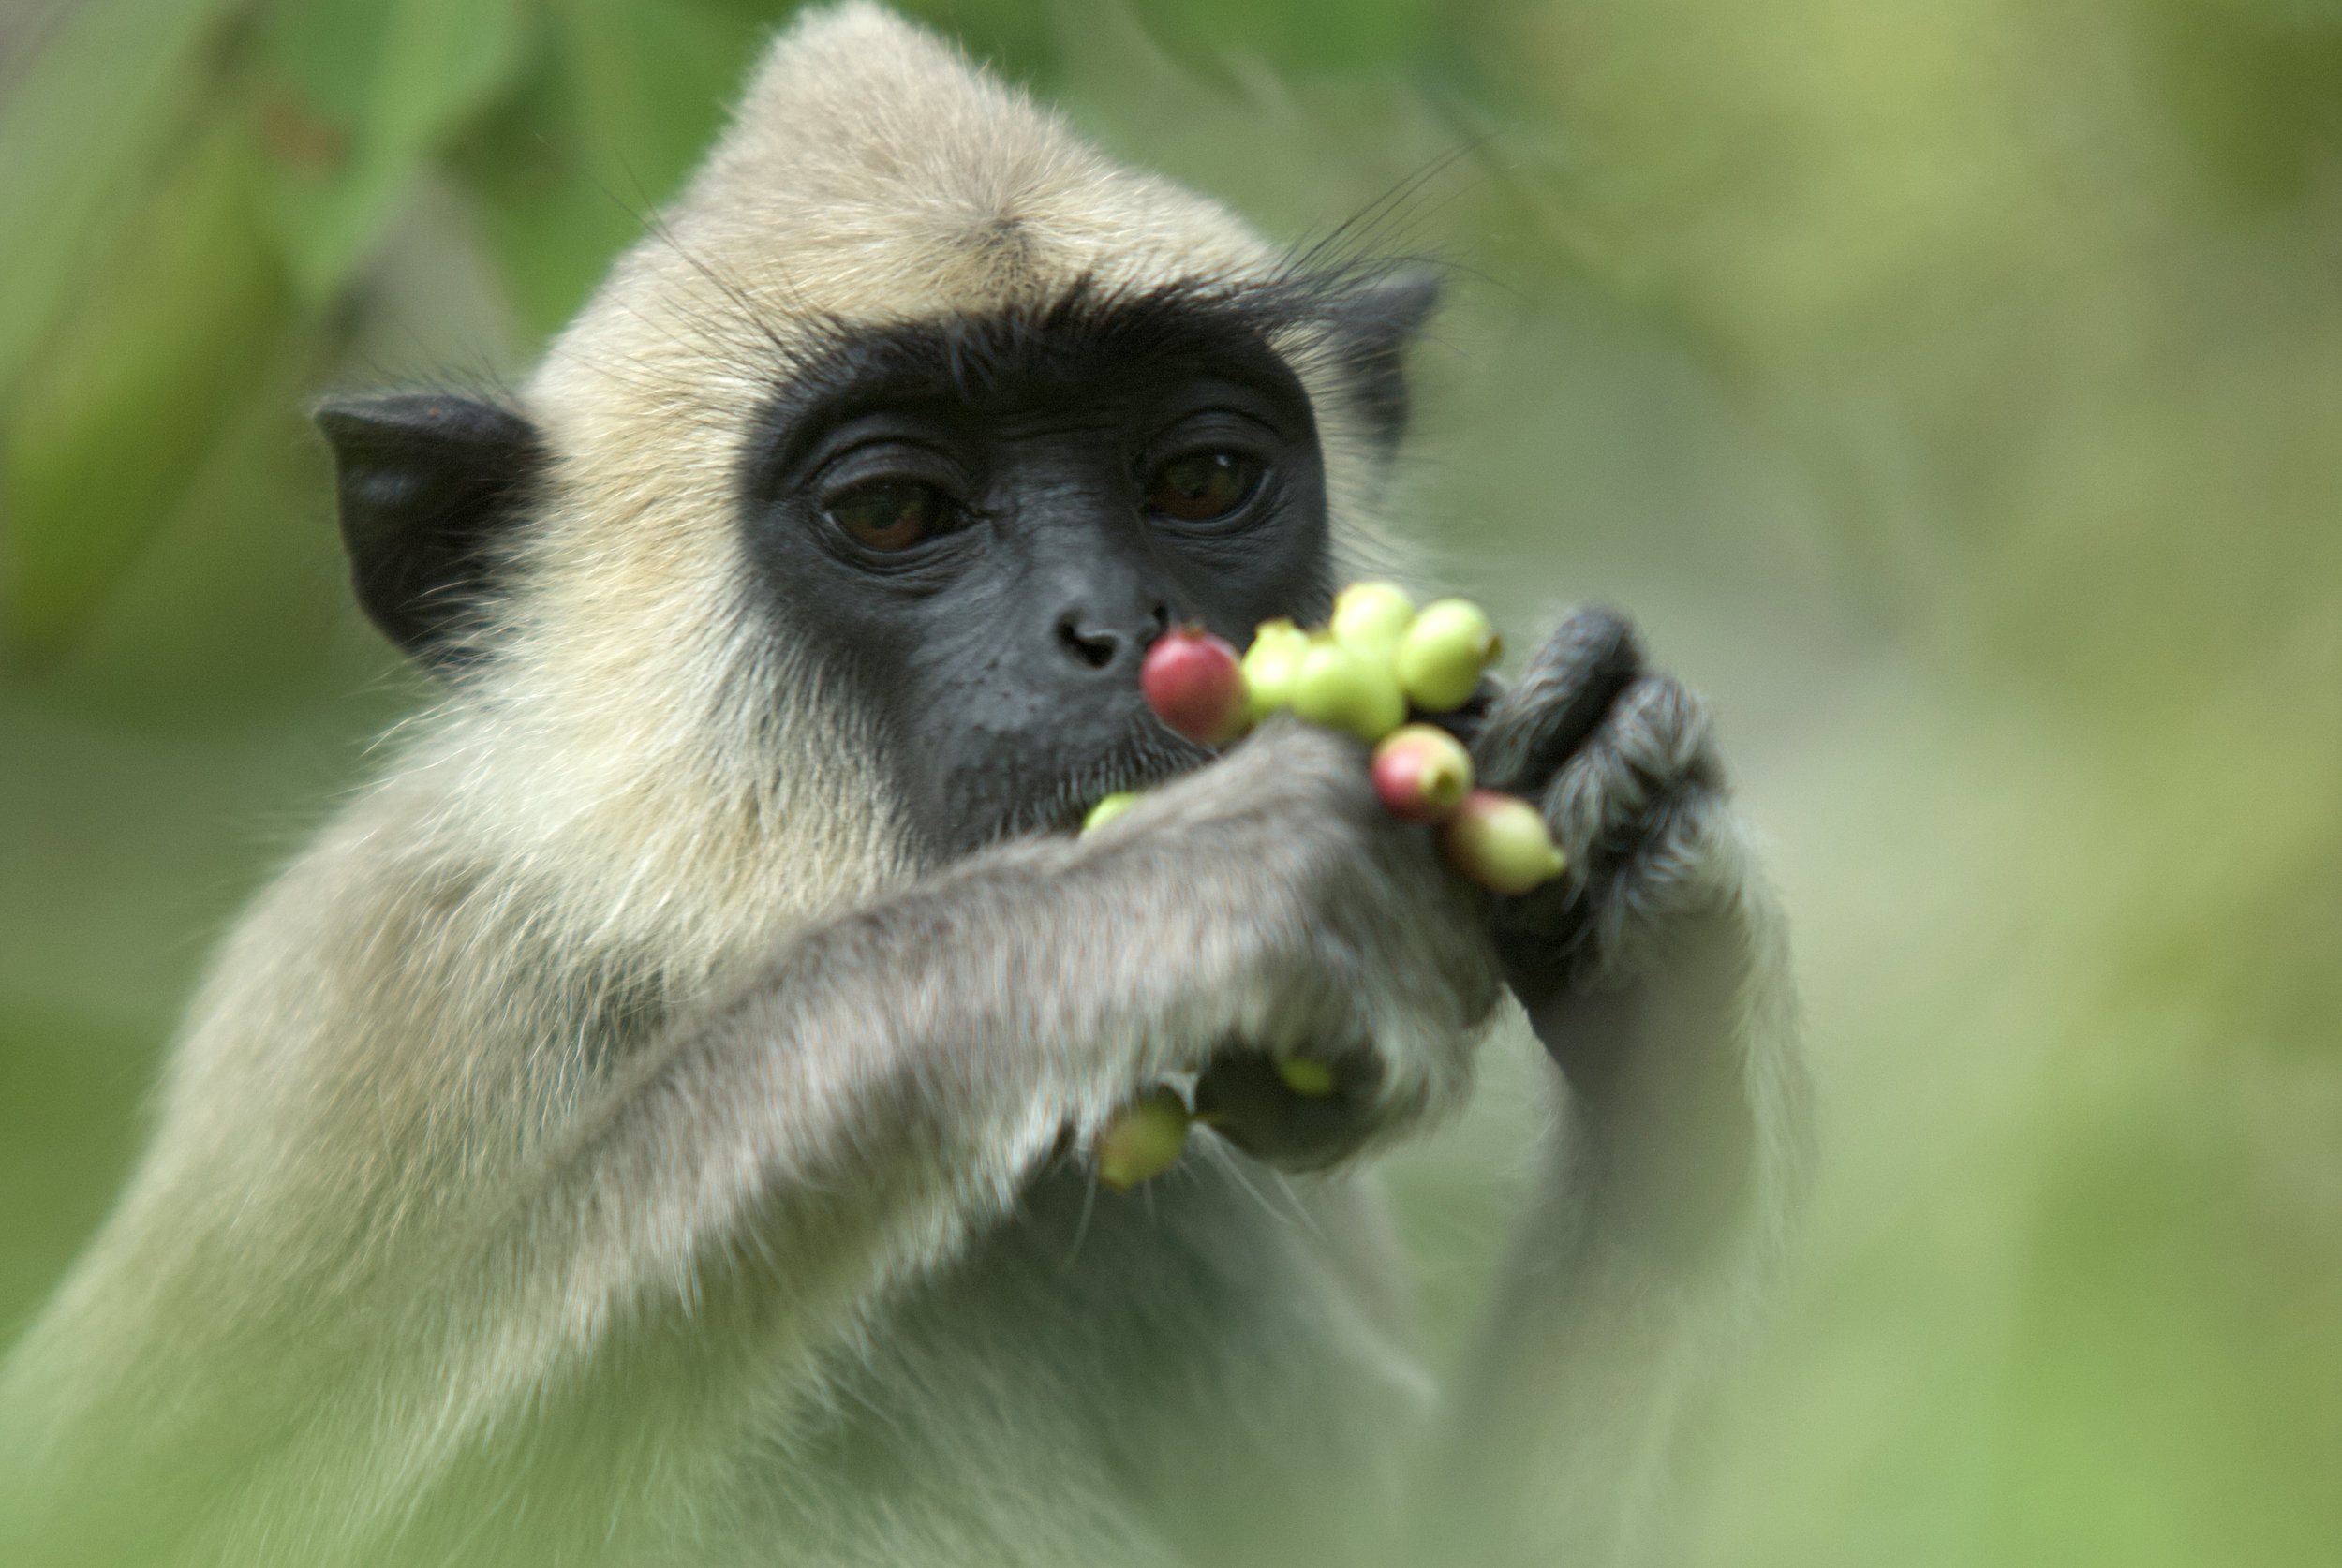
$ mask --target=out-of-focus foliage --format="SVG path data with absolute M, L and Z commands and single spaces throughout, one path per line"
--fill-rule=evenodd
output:
M 290 411 L 281 362 L 296 358 L 295 387 L 327 375 L 361 331 L 390 233 L 434 182 L 452 187 L 487 244 L 520 341 L 556 329 L 709 141 L 776 7 L 736 0 L 85 0 L 61 8 L 0 118 L 0 407 L 7 409 L 6 632 L 9 652 L 37 666 L 67 657 L 120 578 L 191 496 L 242 410 Z M 943 6 L 941 10 L 1004 55 L 1047 48 L 1047 29 L 1016 7 Z
M 1364 214 L 1350 241 L 1453 259 L 1457 298 L 1426 349 L 1419 529 L 1442 567 L 1524 634 L 1563 596 L 1606 593 L 1640 615 L 1662 652 L 1712 691 L 1797 924 L 1827 1147 L 1801 1272 L 1708 1444 L 1718 1482 L 1700 1555 L 1726 1564 L 2325 1564 L 2342 1560 L 2342 7 L 2330 0 L 1288 0 L 938 1 L 913 7 L 1060 104 L 1115 150 L 1209 188 L 1298 241 Z M 775 8 L 741 0 L 51 0 L 0 16 L 0 1318 L 26 1311 L 99 1215 L 135 1141 L 130 1112 L 209 936 L 335 790 L 363 772 L 362 740 L 422 697 L 344 603 L 320 460 L 299 407 L 324 384 L 513 377 L 704 146 Z M 1440 1344 L 1464 1334 L 1536 1120 L 1519 1052 L 1498 1050 L 1475 1128 L 1425 1145 L 1393 1171 Z

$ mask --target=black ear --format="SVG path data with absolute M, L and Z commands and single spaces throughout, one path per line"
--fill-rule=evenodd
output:
M 335 459 L 339 520 L 359 603 L 375 625 L 407 654 L 436 669 L 461 662 L 455 634 L 488 585 L 498 537 L 526 512 L 546 464 L 543 444 L 529 422 L 493 404 L 459 396 L 407 394 L 325 404 L 314 416 Z
M 1439 303 L 1442 287 L 1441 275 L 1428 268 L 1392 272 L 1341 295 L 1335 306 L 1334 349 L 1357 393 L 1372 436 L 1386 449 L 1395 448 L 1405 432 L 1410 406 L 1404 369 L 1404 352 Z

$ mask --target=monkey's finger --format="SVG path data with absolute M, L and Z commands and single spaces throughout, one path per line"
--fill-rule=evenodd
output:
M 1587 742 L 1619 698 L 1645 668 L 1642 652 L 1630 622 L 1608 607 L 1589 606 L 1573 612 L 1546 638 L 1512 687 L 1492 706 L 1473 745 L 1476 771 L 1487 787 L 1531 794 Z
M 1356 1149 L 1382 1121 L 1377 1110 L 1382 1072 L 1379 1060 L 1367 1051 L 1307 1058 L 1328 1067 L 1331 1078 L 1326 1093 L 1298 1094 L 1268 1053 L 1243 1047 L 1218 1055 L 1196 1083 L 1195 1121 L 1215 1131 L 1253 1158 L 1287 1168 L 1307 1169 L 1333 1163 Z
M 1616 854 L 1648 835 L 1643 825 L 1657 802 L 1682 790 L 1720 790 L 1723 779 L 1710 719 L 1701 699 L 1671 675 L 1644 673 L 1619 691 L 1599 722 L 1548 783 L 1538 797 L 1549 829 L 1566 854 L 1593 869 L 1604 854 Z
M 1638 917 L 1654 917 L 1695 886 L 1698 857 L 1691 829 L 1721 793 L 1723 780 L 1709 718 L 1698 698 L 1670 675 L 1642 675 L 1621 693 L 1597 728 L 1536 797 L 1549 830 L 1569 859 L 1568 868 L 1558 881 L 1522 896 L 1498 901 L 1491 927 L 1514 986 L 1529 1003 L 1615 948 L 1625 926 Z

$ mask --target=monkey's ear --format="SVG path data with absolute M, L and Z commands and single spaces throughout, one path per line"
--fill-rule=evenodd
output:
M 1393 272 L 1352 289 L 1338 299 L 1334 313 L 1334 348 L 1354 389 L 1372 436 L 1386 449 L 1395 448 L 1404 433 L 1410 408 L 1403 354 L 1439 303 L 1443 280 L 1438 273 L 1425 268 Z
M 372 622 L 401 649 L 425 666 L 443 671 L 463 658 L 454 635 L 489 584 L 497 539 L 526 510 L 546 463 L 542 441 L 527 420 L 490 403 L 457 396 L 407 394 L 324 403 L 313 415 L 335 460 L 339 521 L 359 602 Z

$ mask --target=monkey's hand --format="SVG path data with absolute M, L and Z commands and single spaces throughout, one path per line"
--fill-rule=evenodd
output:
M 1789 997 L 1777 922 L 1729 806 L 1721 759 L 1701 701 L 1671 676 L 1650 670 L 1630 624 L 1613 612 L 1593 607 L 1570 614 L 1539 648 L 1516 684 L 1494 701 L 1472 746 L 1482 782 L 1537 802 L 1570 864 L 1563 878 L 1524 896 L 1495 899 L 1490 923 L 1509 983 L 1570 1087 L 1590 1176 L 1654 1233 L 1695 1246 L 1744 1206 L 1763 1088 L 1745 1069 L 1750 1040 L 1786 1033 Z
M 1806 1103 L 1781 925 L 1729 807 L 1722 766 L 1701 703 L 1674 678 L 1649 671 L 1630 626 L 1613 612 L 1589 608 L 1566 617 L 1510 689 L 1496 695 L 1472 745 L 1482 781 L 1536 801 L 1571 864 L 1563 878 L 1524 896 L 1492 900 L 1490 925 L 1508 979 L 1568 1089 L 1482 1339 L 1460 1379 L 1442 1465 L 1430 1472 L 1417 1526 L 1423 1561 L 1460 1535 L 1487 1542 L 1487 1562 L 1660 1563 L 1680 1557 L 1666 1504 L 1699 1367 L 1737 1332 L 1778 1266 L 1803 1161 Z
M 1217 1039 L 1197 1084 L 1197 1108 L 1208 1126 L 1252 1154 L 1297 1169 L 1327 1165 L 1396 1131 L 1459 1105 L 1469 1089 L 1473 1044 L 1499 996 L 1499 970 L 1477 892 L 1444 864 L 1427 829 L 1396 821 L 1375 799 L 1362 746 L 1327 731 L 1282 718 L 1212 766 L 1156 794 L 1124 819 L 1134 845 L 1217 842 L 1232 829 L 1252 842 L 1229 872 L 1254 883 L 1258 904 L 1238 939 L 1253 945 L 1244 988 L 1257 988 L 1253 1006 Z M 1278 1072 L 1282 1060 L 1318 1077 L 1299 1093 Z

